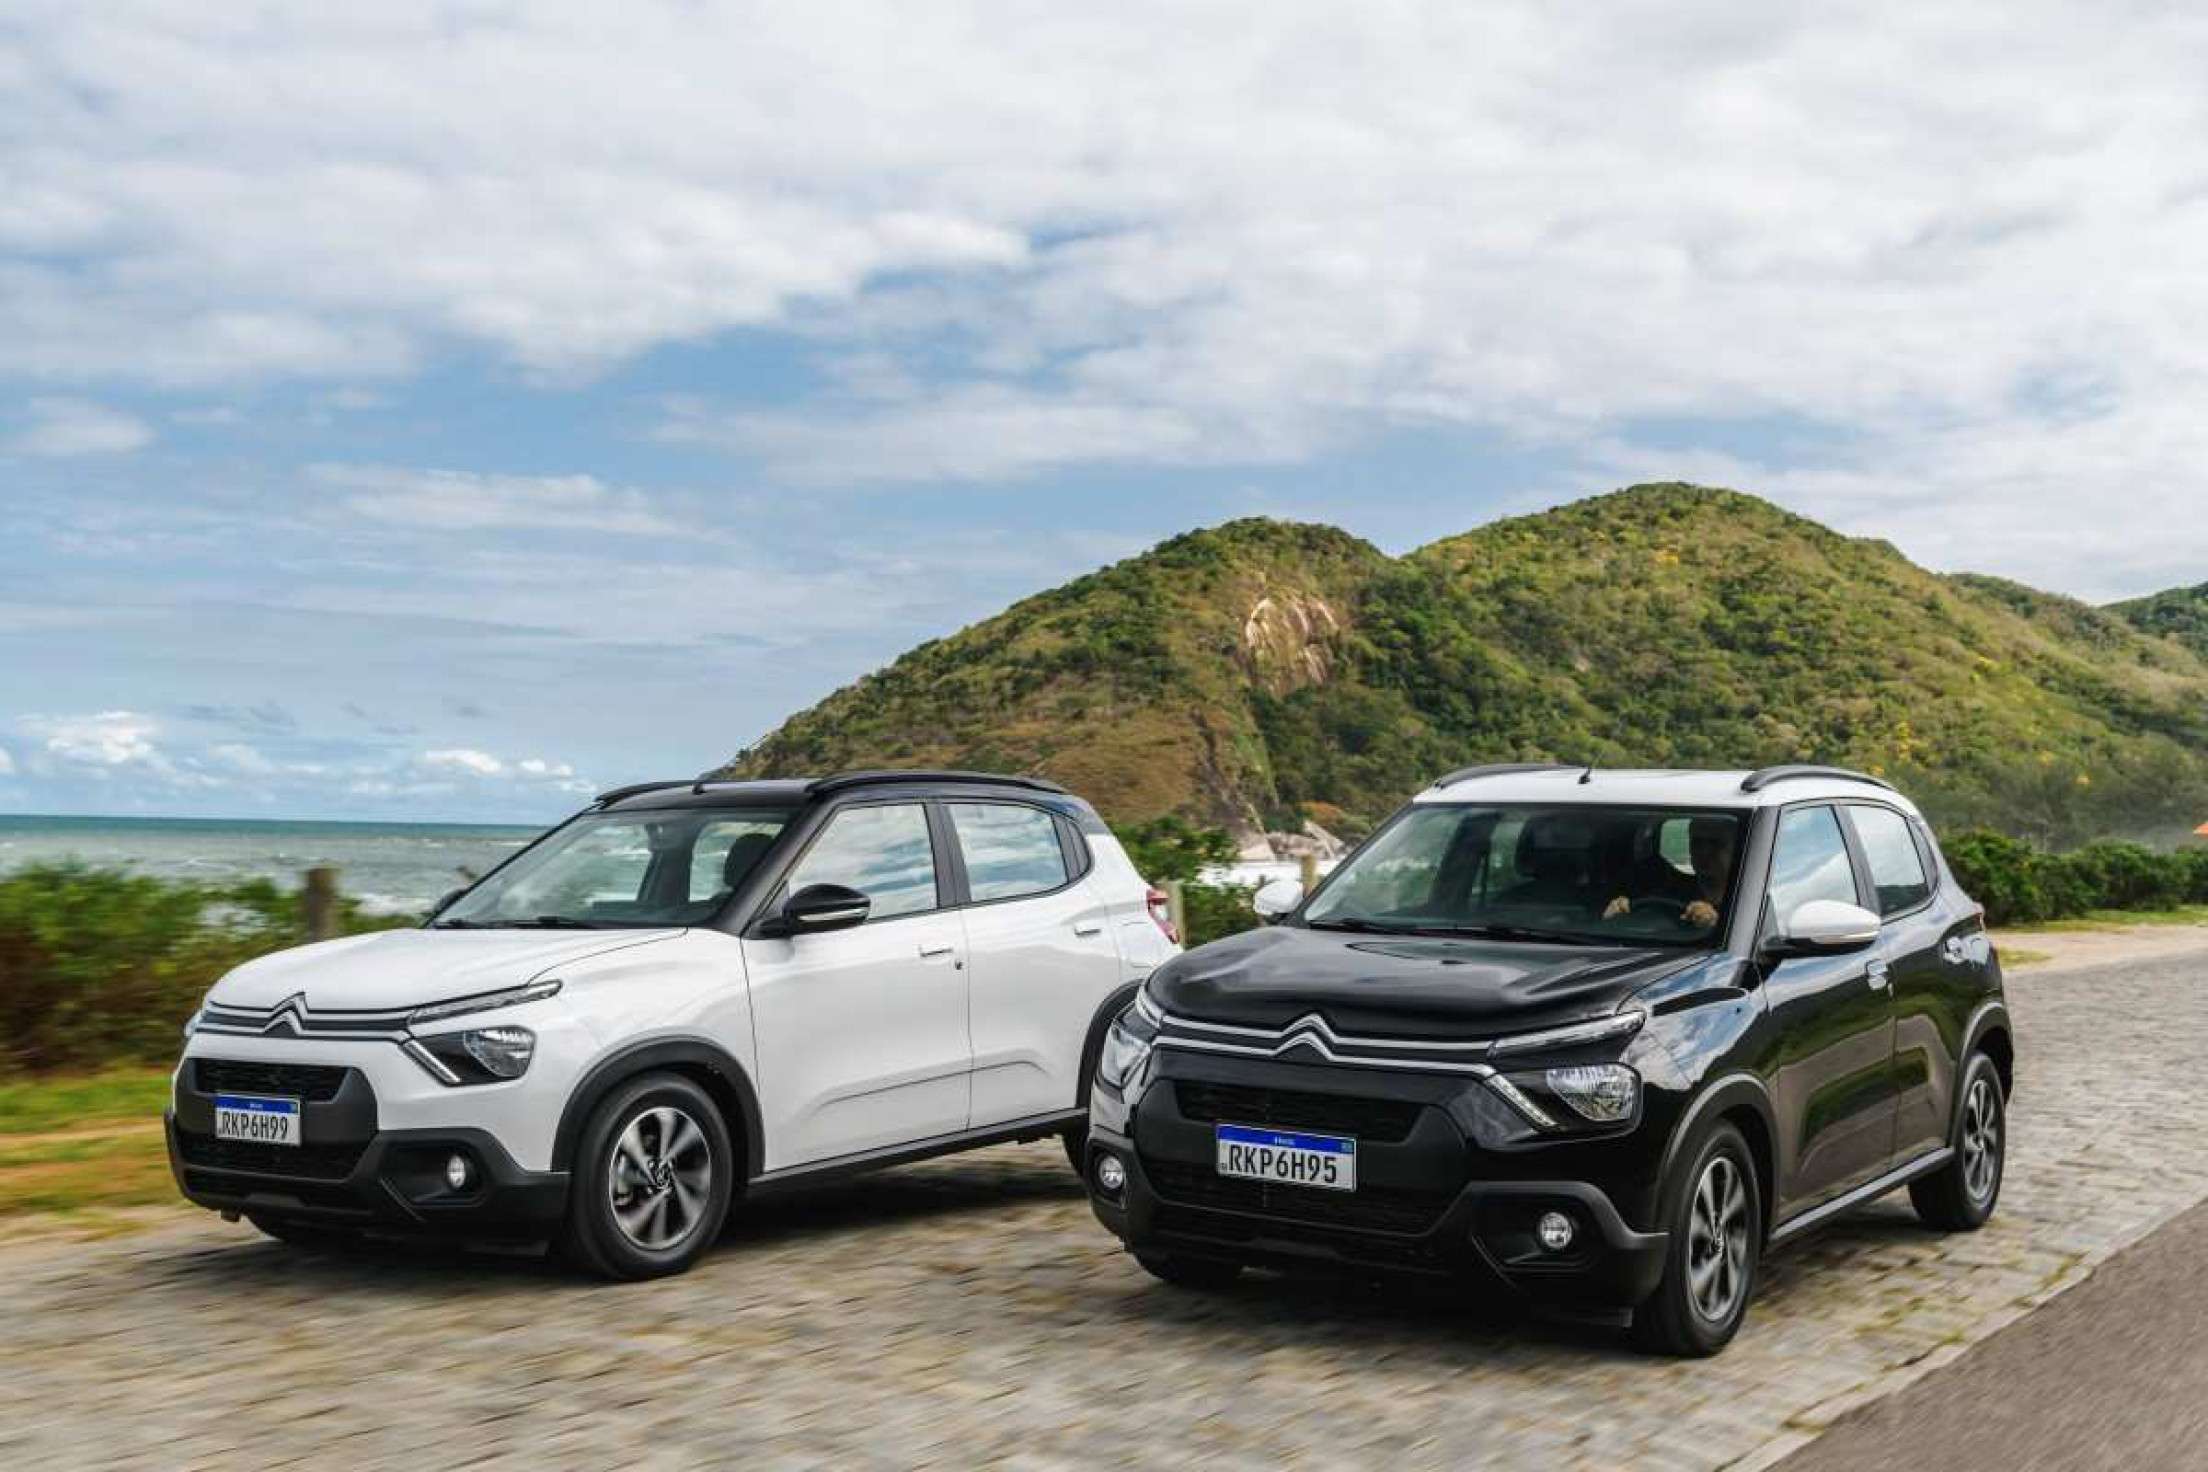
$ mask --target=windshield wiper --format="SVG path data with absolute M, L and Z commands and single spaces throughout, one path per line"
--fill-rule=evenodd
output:
M 1367 920 L 1345 917 L 1319 920 L 1307 920 L 1303 922 L 1306 928 L 1364 933 L 1391 934 L 1408 934 L 1412 932 L 1401 927 L 1381 925 Z

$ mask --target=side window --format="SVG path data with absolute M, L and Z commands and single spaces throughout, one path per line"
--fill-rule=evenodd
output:
M 694 903 L 726 896 L 748 875 L 772 845 L 787 821 L 780 813 L 764 819 L 736 817 L 708 822 L 699 831 L 692 849 L 687 899 Z
M 1849 808 L 1849 815 L 1863 849 L 1881 915 L 1889 916 L 1915 907 L 1929 898 L 1931 888 L 1918 847 L 1906 820 L 1900 814 L 1882 807 L 1858 805 Z
M 1830 807 L 1793 809 L 1781 815 L 1773 856 L 1769 891 L 1773 921 L 1782 928 L 1800 905 L 1816 900 L 1832 900 L 1852 904 L 1859 903 L 1853 872 L 1838 817 Z
M 813 884 L 838 884 L 866 894 L 871 903 L 870 920 L 934 910 L 938 905 L 933 849 L 924 807 L 917 803 L 849 808 L 838 813 L 793 870 L 786 883 L 791 894 Z
M 1055 818 L 1037 809 L 1017 805 L 952 803 L 949 810 L 966 871 L 971 898 L 976 901 L 1004 899 L 1045 892 L 1062 886 L 1068 881 L 1064 851 Z

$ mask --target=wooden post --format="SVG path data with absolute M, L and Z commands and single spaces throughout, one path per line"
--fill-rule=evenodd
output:
M 1316 887 L 1318 875 L 1316 854 L 1309 852 L 1299 855 L 1299 875 L 1302 888 L 1306 895 L 1310 894 Z
M 1188 936 L 1185 888 L 1184 880 L 1171 879 L 1164 886 L 1168 902 L 1168 917 L 1176 937 L 1185 944 Z
M 306 871 L 304 878 L 304 909 L 307 934 L 310 941 L 330 940 L 337 935 L 338 917 L 338 871 L 333 867 L 315 867 Z

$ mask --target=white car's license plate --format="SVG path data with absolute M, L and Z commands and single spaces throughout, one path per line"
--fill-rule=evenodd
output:
M 301 1108 L 299 1099 L 218 1094 L 214 1098 L 216 1138 L 284 1146 L 301 1146 Z
M 1222 1124 L 1215 1126 L 1216 1170 L 1220 1175 L 1338 1191 L 1356 1190 L 1356 1142 L 1353 1138 L 1311 1134 L 1262 1127 Z

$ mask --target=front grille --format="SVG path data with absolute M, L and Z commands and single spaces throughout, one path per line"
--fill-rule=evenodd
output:
M 1174 1086 L 1180 1114 L 1193 1121 L 1249 1124 L 1337 1133 L 1376 1143 L 1398 1143 L 1410 1136 L 1423 1106 L 1415 1102 L 1349 1097 L 1177 1079 Z
M 343 1180 L 351 1174 L 365 1149 L 366 1141 L 332 1145 L 284 1146 L 222 1139 L 178 1130 L 178 1147 L 185 1164 L 213 1170 L 320 1180 Z
M 1432 1229 L 1450 1205 L 1451 1193 L 1361 1186 L 1354 1192 L 1337 1192 L 1220 1176 L 1211 1167 L 1173 1162 L 1155 1162 L 1145 1158 L 1142 1165 L 1158 1195 L 1170 1201 L 1217 1210 L 1240 1212 L 1355 1231 L 1417 1236 Z
M 340 1066 L 276 1063 L 204 1058 L 195 1060 L 195 1079 L 199 1093 L 232 1093 L 294 1097 L 310 1103 L 325 1103 L 336 1097 L 349 1070 Z

